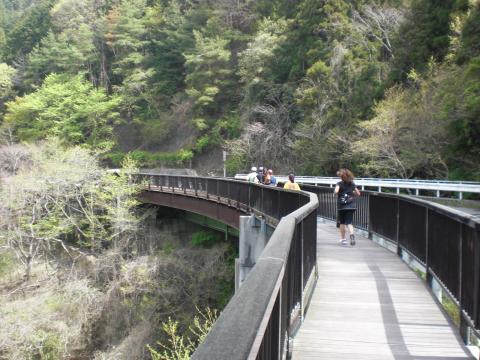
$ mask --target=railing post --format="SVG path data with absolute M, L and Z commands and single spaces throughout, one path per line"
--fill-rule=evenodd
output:
M 460 222 L 458 222 L 459 228 L 458 234 L 459 236 L 458 240 L 459 260 L 459 265 L 458 263 L 459 269 L 458 276 L 459 288 L 457 296 L 458 296 L 460 321 L 459 328 L 460 334 L 462 337 L 465 344 L 468 345 L 470 344 L 470 340 L 469 327 L 468 323 L 465 321 L 462 309 L 463 309 L 462 282 L 463 284 L 463 224 Z
M 265 205 L 264 202 L 264 188 L 262 185 L 261 190 L 261 197 L 260 208 L 263 213 L 265 211 L 264 206 Z
M 235 185 L 235 188 L 236 192 L 235 190 L 236 199 L 235 197 L 236 203 L 236 208 L 239 209 L 240 207 L 240 189 L 241 191 L 240 185 L 236 184 Z
M 368 196 L 367 210 L 368 212 L 367 217 L 368 227 L 367 225 L 368 237 L 371 241 L 373 237 L 373 235 L 371 227 L 371 200 L 372 196 L 370 193 Z
M 301 293 L 300 300 L 301 302 L 300 307 L 301 308 L 300 319 L 302 324 L 304 321 L 304 298 L 303 294 L 304 290 L 304 265 L 305 267 L 304 260 L 304 220 L 302 220 L 300 226 L 301 235 L 300 238 L 301 244 L 300 248 L 301 248 L 300 254 L 301 268 L 301 276 L 300 287 Z
M 278 219 L 280 219 L 280 207 L 281 191 L 277 191 L 277 205 L 276 214 Z
M 460 222 L 458 222 L 459 227 L 458 236 L 459 236 L 458 240 L 459 260 L 459 270 L 458 274 L 459 276 L 458 280 L 459 282 L 458 299 L 460 306 L 460 310 L 461 312 L 463 299 L 462 298 L 462 288 L 463 270 L 462 272 L 463 264 L 463 224 Z
M 230 185 L 230 181 L 227 181 L 227 192 L 228 204 L 230 207 L 231 203 L 231 196 Z
M 217 198 L 217 202 L 220 202 L 220 194 L 219 190 L 220 184 L 220 180 L 218 179 L 216 179 L 216 188 Z
M 479 307 L 480 297 L 480 226 L 474 226 L 474 251 L 475 255 L 474 260 L 474 290 L 473 301 L 474 299 L 473 319 L 476 329 L 480 327 Z
M 247 211 L 251 212 L 251 187 L 254 186 L 249 183 L 248 186 L 248 198 Z
M 425 259 L 426 279 L 427 285 L 431 288 L 432 284 L 431 281 L 432 279 L 429 270 L 429 211 L 428 207 L 425 207 L 425 248 L 426 246 L 425 253 L 426 254 Z
M 400 226 L 400 200 L 396 198 L 396 237 L 397 249 L 397 253 L 400 257 L 402 254 L 402 250 L 400 246 L 399 238 Z
M 198 190 L 197 177 L 195 177 L 194 180 L 194 189 L 195 197 L 198 197 Z
M 283 287 L 281 284 L 278 293 L 278 320 L 279 318 L 278 325 L 278 349 L 279 359 L 281 359 L 283 354 L 282 353 L 283 348 L 282 350 L 283 345 L 281 340 L 282 338 L 281 330 L 282 328 L 282 291 Z M 288 353 L 288 349 L 287 347 L 287 351 Z

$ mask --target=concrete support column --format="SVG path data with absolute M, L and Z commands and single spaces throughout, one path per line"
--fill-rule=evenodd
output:
M 264 219 L 257 219 L 253 214 L 250 216 L 240 216 L 239 231 L 239 255 L 238 264 L 236 267 L 235 282 L 237 291 L 255 264 L 261 253 L 265 247 L 268 241 L 267 225 Z

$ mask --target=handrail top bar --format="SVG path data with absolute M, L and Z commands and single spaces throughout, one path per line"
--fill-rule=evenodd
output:
M 480 182 L 475 181 L 451 180 L 441 180 L 419 179 L 411 179 L 389 178 L 373 178 L 363 177 L 361 178 L 355 178 L 355 182 L 362 181 L 374 181 L 385 182 L 406 183 L 413 182 L 422 183 L 459 184 L 471 184 L 475 185 L 480 186 Z M 294 179 L 307 179 L 316 180 L 314 179 L 323 180 L 332 180 L 339 181 L 339 177 L 329 177 L 301 175 L 296 175 Z M 241 179 L 249 174 L 236 174 L 234 178 Z M 284 178 L 288 179 L 288 175 L 275 175 L 276 178 Z
M 447 206 L 432 202 L 416 197 L 401 194 L 381 193 L 373 191 L 363 190 L 362 192 L 393 198 L 400 198 L 409 202 L 423 205 L 439 212 L 472 227 L 480 227 L 480 219 L 474 215 L 469 214 L 452 208 Z M 197 179 L 208 179 L 232 182 L 237 183 L 245 183 L 245 181 L 243 180 L 219 177 L 204 177 L 188 175 L 150 174 L 152 173 L 137 172 L 136 175 L 149 176 L 158 176 L 179 177 Z M 252 185 L 274 189 L 281 190 L 281 188 L 265 185 L 252 183 Z M 318 188 L 328 189 L 332 188 L 319 186 L 311 184 L 305 184 L 302 186 L 314 186 Z M 284 191 L 295 192 L 294 190 L 287 190 L 283 189 Z M 302 191 L 302 193 L 312 194 L 307 191 Z M 334 179 L 338 181 L 338 177 Z
M 406 179 L 392 179 L 370 178 L 356 178 L 355 183 L 361 186 L 395 188 L 409 189 L 428 190 L 434 191 L 437 190 L 443 191 L 464 192 L 480 193 L 480 182 L 464 181 L 434 180 Z M 304 184 L 325 184 L 334 185 L 339 181 L 338 177 L 325 177 L 303 176 L 296 176 L 295 178 L 297 183 Z M 284 175 L 278 175 L 276 177 L 278 181 L 283 182 L 287 181 L 288 177 Z M 246 174 L 236 174 L 234 179 L 245 180 L 247 176 Z
M 368 193 L 378 196 L 401 199 L 411 203 L 422 205 L 432 210 L 437 211 L 442 214 L 459 221 L 463 223 L 472 227 L 476 227 L 480 228 L 480 218 L 474 215 L 440 204 L 416 197 L 412 197 L 407 195 L 399 194 L 394 194 L 382 193 L 371 191 Z
M 430 209 L 438 212 L 451 218 L 461 222 L 471 227 L 480 228 L 480 217 L 475 215 L 469 214 L 445 205 L 440 204 L 433 202 L 417 197 L 407 196 L 409 195 L 387 193 L 372 191 L 365 190 L 361 192 L 363 193 L 378 196 L 399 199 L 406 201 L 410 203 L 421 205 Z M 333 189 L 329 187 L 321 186 L 309 185 L 305 184 L 304 186 L 310 186 L 321 189 L 331 191 L 333 195 Z

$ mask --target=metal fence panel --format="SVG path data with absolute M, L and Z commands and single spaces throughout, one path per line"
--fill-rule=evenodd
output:
M 279 346 L 280 340 L 279 334 L 280 314 L 280 294 L 278 294 L 275 303 L 273 310 L 266 329 L 264 335 L 260 348 L 255 359 L 260 360 L 281 359 L 281 350 Z
M 356 210 L 354 214 L 353 223 L 354 226 L 364 230 L 368 230 L 368 214 L 369 204 L 368 206 L 369 198 L 369 193 L 362 192 L 360 197 L 355 198 Z
M 314 269 L 316 264 L 317 258 L 317 217 L 315 212 L 313 212 L 303 220 L 303 277 L 304 281 L 303 286 L 304 291 L 306 286 L 310 275 Z
M 456 299 L 459 300 L 459 276 L 460 244 L 459 235 L 461 231 L 461 224 L 458 222 L 442 214 L 437 213 L 433 211 L 428 211 L 428 262 L 429 266 L 434 272 L 439 279 L 449 290 Z
M 369 217 L 370 221 L 369 226 L 369 230 L 379 235 L 396 242 L 397 222 L 397 201 L 395 198 L 385 197 L 378 194 L 371 194 L 370 199 L 370 210 Z
M 427 243 L 425 227 L 426 221 L 426 210 L 424 206 L 406 201 L 399 201 L 399 244 L 406 249 L 418 259 L 421 263 L 426 264 L 426 247 Z
M 478 286 L 475 290 L 475 272 L 480 270 L 475 268 L 479 261 L 475 256 L 477 245 L 475 239 L 475 229 L 469 226 L 463 225 L 462 234 L 462 258 L 461 301 L 462 308 L 472 317 L 475 324 L 478 328 L 478 319 L 475 319 L 474 313 L 475 311 L 475 306 L 480 300 L 478 292 Z

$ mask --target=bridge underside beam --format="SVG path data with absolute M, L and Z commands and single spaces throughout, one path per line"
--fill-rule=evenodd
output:
M 146 203 L 174 208 L 199 214 L 217 220 L 238 230 L 239 228 L 239 219 L 240 215 L 245 215 L 245 213 L 239 209 L 229 206 L 220 202 L 189 196 L 185 196 L 184 194 L 166 193 L 155 191 L 144 190 L 139 196 L 139 200 L 144 203 Z

